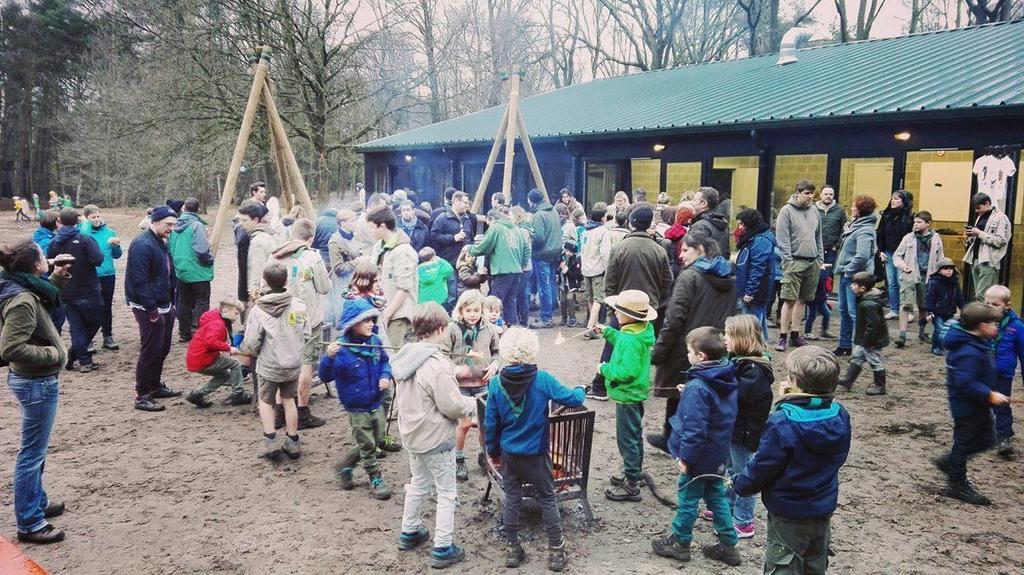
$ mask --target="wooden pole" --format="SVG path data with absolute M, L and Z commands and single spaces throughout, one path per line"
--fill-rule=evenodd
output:
M 544 181 L 537 161 L 535 155 L 522 114 L 519 112 L 516 117 L 520 138 L 522 139 L 523 145 L 532 174 L 536 185 L 543 195 L 545 202 L 550 202 Z
M 224 228 L 227 222 L 232 205 L 239 173 L 251 132 L 254 117 L 257 110 L 262 89 L 265 83 L 269 62 L 271 58 L 271 47 L 264 46 L 260 51 L 259 59 L 243 116 L 242 122 L 236 142 L 229 170 L 226 176 L 222 193 L 211 238 L 210 250 L 212 255 L 216 255 Z
M 511 190 L 516 134 L 518 126 L 516 120 L 519 115 L 518 108 L 519 88 L 520 74 L 513 74 L 510 79 L 510 92 L 509 103 L 507 107 L 508 113 L 508 123 L 505 138 L 505 149 L 503 171 L 502 192 L 511 202 Z
M 270 115 L 268 110 L 267 116 L 268 124 L 270 128 L 270 134 L 271 146 L 274 157 L 277 172 L 281 188 L 281 203 L 283 212 L 286 213 L 290 211 L 294 204 L 294 198 L 291 192 L 291 182 L 290 175 L 287 171 L 287 163 L 285 159 L 282 145 L 278 138 L 275 130 L 273 129 Z M 273 94 L 273 87 L 268 77 L 267 83 L 271 85 L 270 93 Z
M 479 213 L 482 206 L 484 193 L 491 177 L 496 160 L 502 144 L 502 139 L 506 132 L 509 121 L 509 109 L 506 107 L 498 128 L 495 138 L 478 186 L 471 209 L 471 213 Z
M 308 217 L 315 220 L 316 212 L 309 196 L 297 162 L 287 137 L 287 132 L 277 110 L 269 85 L 264 77 L 263 87 L 264 103 L 267 110 L 272 130 L 276 131 L 276 137 L 281 146 L 287 166 L 286 171 L 291 175 L 292 190 L 299 203 L 305 208 Z

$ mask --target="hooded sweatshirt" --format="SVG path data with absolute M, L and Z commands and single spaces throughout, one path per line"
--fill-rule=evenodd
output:
M 953 418 L 987 416 L 991 410 L 989 395 L 995 385 L 997 372 L 992 341 L 973 334 L 964 329 L 958 320 L 951 325 L 942 345 L 947 351 L 946 361 L 947 375 L 946 382 L 949 405 Z
M 498 377 L 492 378 L 488 386 L 488 399 L 486 403 L 484 430 L 487 453 L 492 457 L 504 454 L 523 455 L 537 455 L 547 453 L 550 447 L 548 413 L 549 401 L 571 407 L 583 406 L 586 391 L 581 387 L 570 389 L 560 384 L 553 376 L 531 364 L 513 364 L 503 369 Z
M 448 301 L 449 295 L 455 291 L 454 279 L 455 275 L 454 269 L 448 261 L 436 256 L 433 260 L 421 263 L 418 267 L 418 278 L 419 284 L 418 303 L 424 303 L 430 301 L 443 305 Z
M 726 360 L 699 363 L 688 370 L 686 383 L 676 413 L 670 420 L 672 432 L 668 442 L 669 451 L 673 457 L 687 463 L 687 476 L 691 477 L 708 473 L 720 473 L 729 457 L 729 447 L 736 418 L 738 388 L 735 365 Z
M 776 237 L 778 246 L 781 252 L 784 266 L 788 265 L 795 259 L 823 261 L 823 246 L 819 211 L 812 203 L 805 207 L 799 205 L 795 193 L 779 212 L 776 221 Z
M 280 383 L 293 381 L 297 379 L 301 370 L 303 348 L 305 340 L 311 337 L 311 327 L 306 315 L 306 307 L 300 299 L 286 291 L 267 293 L 256 300 L 256 305 L 251 309 L 246 323 L 245 336 L 240 348 L 242 352 L 256 357 L 256 373 L 261 378 Z
M 41 226 L 35 229 L 35 231 L 32 238 L 34 243 L 39 246 L 43 253 L 46 254 L 49 246 L 55 236 L 55 232 Z
M 524 237 L 512 223 L 506 218 L 499 218 L 490 226 L 480 243 L 469 247 L 469 251 L 472 256 L 488 256 L 488 268 L 491 275 L 514 274 L 521 274 L 532 251 L 527 245 Z
M 176 275 L 179 280 L 186 283 L 195 283 L 212 281 L 214 275 L 213 266 L 213 260 L 206 231 L 206 222 L 197 215 L 191 212 L 184 211 L 177 221 L 168 241 L 169 250 L 174 261 Z
M 770 413 L 773 399 L 772 386 L 775 380 L 769 357 L 739 357 L 732 360 L 736 368 L 736 375 L 739 388 L 738 397 L 738 410 L 736 422 L 732 436 L 732 443 L 743 446 L 752 452 L 757 450 L 763 428 Z
M 874 257 L 877 245 L 876 234 L 877 214 L 873 213 L 853 219 L 841 235 L 840 246 L 835 266 L 836 270 L 847 278 L 851 278 L 856 273 L 862 271 L 874 272 Z
M 443 356 L 437 344 L 426 342 L 407 343 L 391 360 L 392 375 L 396 382 L 395 407 L 397 411 L 399 431 L 404 448 L 411 453 L 422 454 L 441 452 L 454 448 L 454 437 L 458 419 L 476 415 L 476 403 L 474 398 L 461 396 L 451 362 Z
M 284 266 L 288 272 L 287 290 L 302 300 L 307 309 L 307 314 L 311 327 L 311 331 L 316 331 L 317 326 L 321 325 L 324 319 L 322 300 L 323 296 L 329 293 L 331 285 L 326 266 L 318 251 L 310 248 L 303 242 L 293 240 L 286 243 L 273 252 L 272 258 Z
M 103 262 L 96 269 L 97 276 L 102 277 L 107 277 L 115 275 L 114 259 L 119 259 L 123 253 L 121 245 L 110 245 L 109 240 L 117 236 L 116 232 L 105 223 L 102 224 L 98 227 L 94 227 L 91 222 L 86 221 L 81 224 L 79 228 L 83 236 L 92 237 L 96 242 L 103 256 Z
M 619 329 L 606 326 L 601 334 L 612 347 L 612 353 L 607 363 L 601 364 L 601 373 L 607 384 L 609 398 L 620 403 L 640 403 L 647 399 L 650 389 L 650 367 L 651 349 L 655 341 L 653 325 L 648 321 L 628 323 Z
M 801 394 L 792 394 L 781 397 L 766 424 L 756 453 L 743 471 L 732 478 L 734 491 L 741 496 L 751 496 L 761 491 L 763 504 L 770 513 L 793 519 L 822 517 L 834 512 L 837 506 L 839 485 L 838 472 L 848 457 L 851 438 L 850 416 L 845 408 L 829 396 L 816 396 Z

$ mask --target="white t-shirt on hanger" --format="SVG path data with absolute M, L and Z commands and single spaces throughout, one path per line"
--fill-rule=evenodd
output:
M 992 155 L 985 155 L 976 160 L 972 170 L 977 178 L 977 190 L 990 196 L 994 203 L 1002 208 L 1006 195 L 1008 179 L 1014 175 L 1016 171 L 1013 161 L 1009 156 L 998 158 Z

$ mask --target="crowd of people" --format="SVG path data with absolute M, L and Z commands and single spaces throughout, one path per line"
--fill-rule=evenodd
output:
M 615 438 L 622 468 L 603 492 L 610 502 L 639 502 L 649 477 L 644 468 L 644 413 L 649 396 L 666 398 L 665 417 L 645 441 L 678 463 L 677 510 L 668 535 L 651 541 L 655 554 L 688 562 L 697 517 L 712 520 L 718 542 L 703 548 L 705 557 L 738 566 L 738 540 L 755 537 L 755 495 L 760 492 L 768 514 L 765 572 L 824 573 L 828 563 L 831 515 L 837 507 L 839 470 L 850 451 L 850 415 L 836 398 L 837 389 L 851 391 L 866 362 L 874 375 L 868 396 L 887 393 L 884 347 L 906 347 L 911 321 L 936 356 L 947 352 L 947 386 L 954 425 L 952 449 L 933 463 L 948 479 L 946 495 L 976 504 L 989 503 L 966 478 L 967 458 L 996 444 L 1002 456 L 1013 457 L 1010 384 L 1024 358 L 1024 325 L 1010 306 L 1011 290 L 996 283 L 1010 234 L 1009 220 L 984 193 L 973 196 L 977 219 L 963 230 L 975 301 L 966 303 L 957 272 L 927 211 L 913 211 L 911 194 L 897 190 L 880 216 L 871 196 L 854 197 L 847 215 L 833 189 L 802 180 L 771 223 L 757 209 L 739 208 L 735 230 L 729 230 L 730 202 L 713 187 L 701 187 L 672 206 L 666 194 L 649 203 L 643 188 L 585 208 L 565 189 L 552 205 L 540 190 L 529 191 L 525 208 L 495 193 L 486 214 L 472 214 L 469 195 L 450 187 L 436 209 L 405 189 L 309 215 L 298 206 L 286 214 L 258 181 L 234 218 L 238 291 L 210 306 L 215 256 L 195 197 L 152 207 L 128 249 L 123 292 L 140 334 L 133 407 L 150 413 L 166 410 L 160 400 L 183 395 L 161 381 L 177 322 L 188 371 L 211 378 L 184 397 L 195 408 L 207 408 L 219 387 L 229 388 L 225 404 L 258 406 L 261 458 L 302 457 L 301 431 L 326 424 L 309 410 L 311 390 L 319 383 L 333 386 L 347 416 L 354 444 L 334 466 L 339 488 L 353 491 L 358 467 L 366 472 L 370 496 L 383 501 L 392 495 L 381 471 L 386 454 L 407 451 L 410 471 L 397 546 L 409 552 L 432 538 L 421 517 L 429 496 L 437 498 L 430 564 L 441 569 L 466 558 L 454 537 L 457 485 L 470 477 L 465 445 L 477 427 L 477 399 L 487 399 L 477 464 L 501 469 L 508 567 L 517 567 L 527 559 L 518 535 L 523 486 L 529 484 L 543 511 L 550 570 L 561 571 L 568 563 L 549 454 L 548 404 L 580 407 L 586 400 L 615 402 Z M 15 507 L 19 540 L 41 543 L 60 541 L 65 535 L 47 521 L 64 510 L 43 491 L 42 476 L 61 370 L 96 371 L 94 340 L 102 329 L 102 348 L 117 351 L 111 320 L 121 242 L 96 205 L 43 212 L 34 239 L 8 244 L 0 252 L 0 355 L 10 368 L 8 382 L 22 406 L 22 443 L 15 470 Z M 554 327 L 557 309 L 564 327 L 586 327 L 586 338 L 604 341 L 590 384 L 570 390 L 538 366 L 539 330 Z M 767 333 L 777 323 L 786 378 L 776 386 Z M 807 339 L 828 339 L 833 296 L 838 302 L 840 327 L 835 351 L 807 344 Z M 71 332 L 70 350 L 60 337 L 65 320 Z M 891 338 L 888 321 L 897 319 L 898 336 Z M 851 356 L 844 374 L 838 357 Z

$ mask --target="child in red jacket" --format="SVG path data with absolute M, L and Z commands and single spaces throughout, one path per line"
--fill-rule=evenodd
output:
M 251 403 L 251 395 L 244 389 L 241 360 L 231 356 L 239 353 L 237 349 L 231 345 L 231 324 L 239 318 L 243 310 L 241 302 L 232 298 L 221 300 L 217 309 L 211 309 L 202 314 L 199 320 L 199 327 L 189 344 L 186 357 L 186 366 L 188 371 L 212 376 L 205 385 L 190 392 L 185 400 L 202 409 L 213 404 L 205 397 L 223 385 L 230 385 L 233 391 L 226 402 L 231 405 L 242 405 Z

